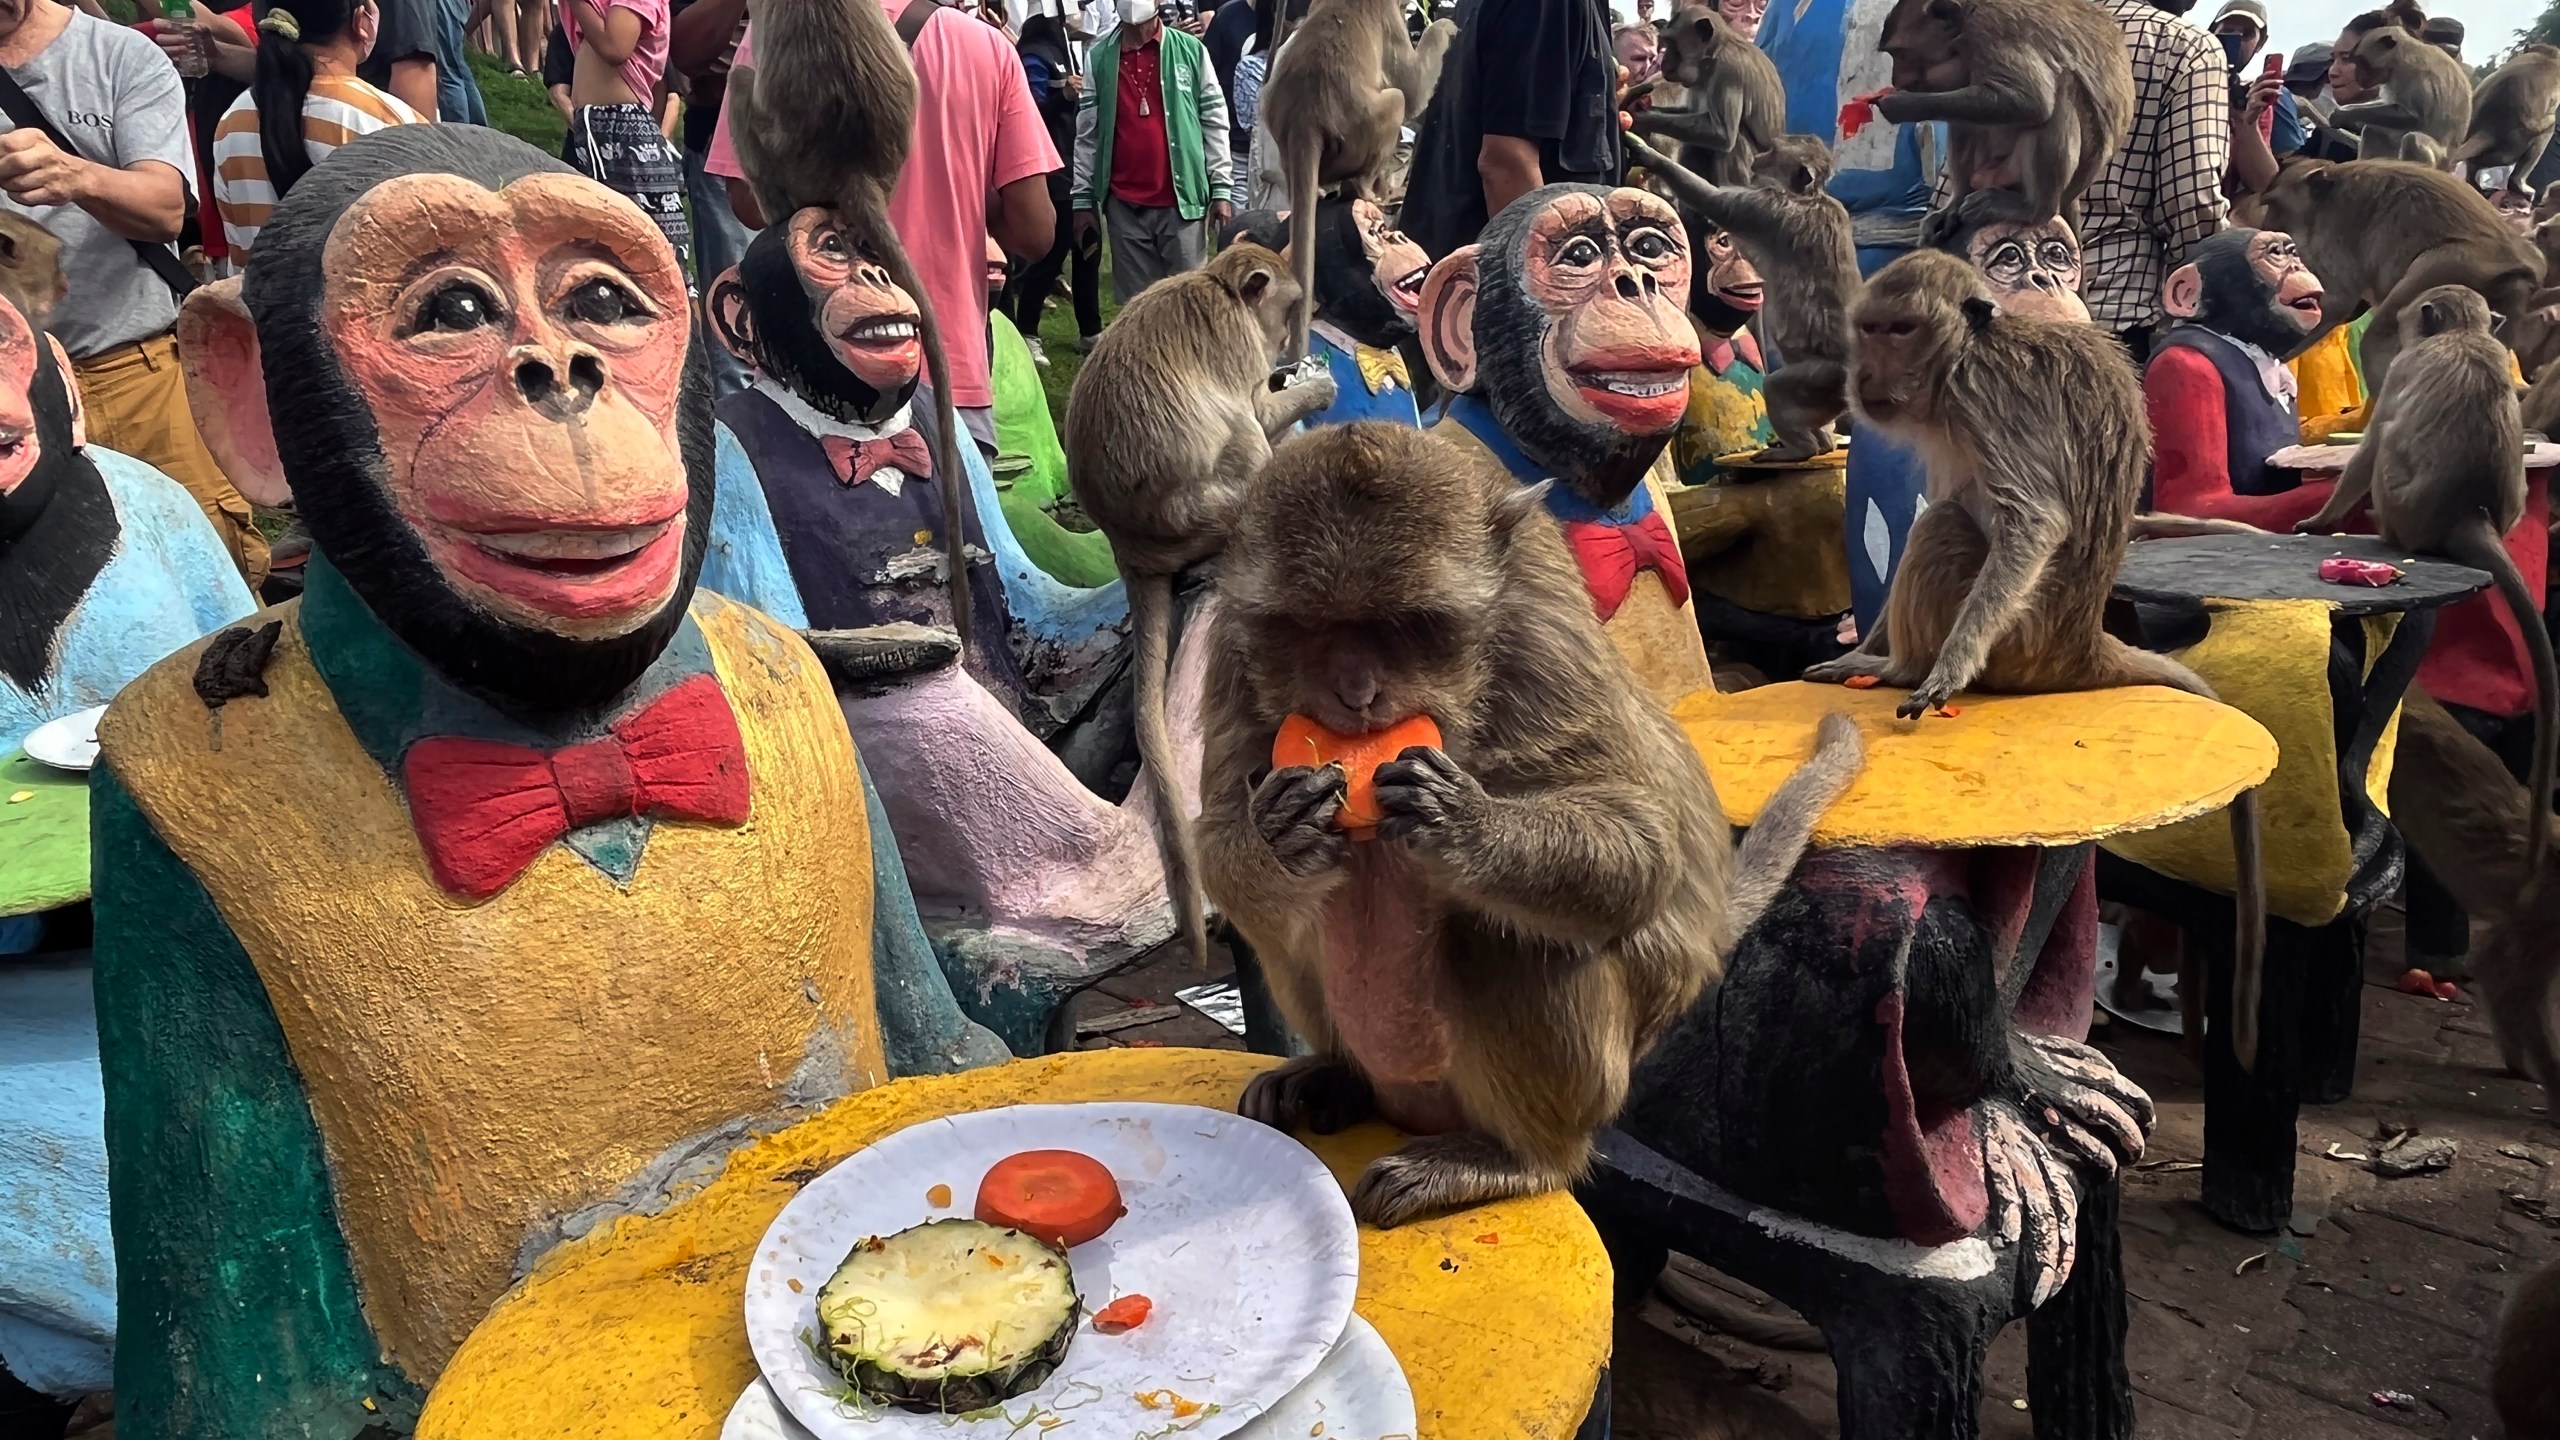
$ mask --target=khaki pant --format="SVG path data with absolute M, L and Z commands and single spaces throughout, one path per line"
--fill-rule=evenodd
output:
M 108 351 L 75 364 L 89 441 L 153 465 L 181 484 L 196 499 L 254 593 L 269 570 L 269 544 L 255 526 L 250 505 L 221 470 L 199 436 L 192 419 L 173 335 L 165 335 Z

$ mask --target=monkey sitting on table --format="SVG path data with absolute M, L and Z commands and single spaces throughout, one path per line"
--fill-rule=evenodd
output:
M 1970 685 L 2010 694 L 2156 684 L 2215 699 L 2210 686 L 2174 659 L 2128 647 L 2102 628 L 2106 601 L 2129 540 L 2150 448 L 2138 383 L 2120 346 L 2095 327 L 2001 314 L 1977 272 L 1952 256 L 1925 250 L 1899 259 L 1874 276 L 1851 314 L 1856 340 L 1849 385 L 1861 419 L 1923 453 L 1931 503 L 1913 527 L 1882 618 L 1850 655 L 1806 671 L 1806 680 L 1838 682 L 1868 675 L 1910 690 L 1898 713 L 1919 718 Z M 2230 807 L 2238 880 L 2234 1049 L 2253 1064 L 2265 905 L 2254 794 L 2245 791 Z
M 1378 1225 L 1565 1186 L 1583 1172 L 1593 1131 L 1617 1112 L 1636 1056 L 1720 973 L 1724 954 L 1780 890 L 1817 820 L 1860 770 L 1862 742 L 1845 716 L 1826 719 L 1813 758 L 1774 794 L 1736 856 L 1725 817 L 1693 746 L 1602 635 L 1574 565 L 1541 504 L 1545 483 L 1522 488 L 1486 459 L 1411 430 L 1373 423 L 1326 429 L 1280 448 L 1259 479 L 1224 564 L 1222 612 L 1210 629 L 1200 840 L 1206 888 L 1254 945 L 1279 1004 L 1316 1053 L 1255 1078 L 1242 1113 L 1288 1129 L 1303 1121 L 1325 1134 L 1377 1113 L 1422 1137 L 1371 1166 L 1352 1196 L 1356 1214 Z M 1411 746 L 1375 771 L 1375 838 L 1345 835 L 1347 777 L 1340 765 L 1275 764 L 1275 736 L 1293 715 L 1342 735 L 1370 734 L 1420 715 L 1438 724 L 1439 744 Z
M 1682 220 L 1661 197 L 1636 189 L 1558 184 L 1531 191 L 1493 218 L 1477 243 L 1445 256 L 1425 281 L 1421 341 L 1431 367 L 1451 397 L 1431 434 L 1500 463 L 1524 486 L 1557 481 L 1543 491 L 1545 507 L 1562 528 L 1604 628 L 1648 688 L 1666 704 L 1713 685 L 1690 603 L 1689 579 L 1666 509 L 1667 444 L 1684 416 L 1699 344 L 1684 312 L 1693 267 Z

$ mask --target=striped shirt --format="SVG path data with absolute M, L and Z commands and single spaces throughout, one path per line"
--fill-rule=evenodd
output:
M 226 237 L 236 261 L 244 262 L 278 199 L 267 173 L 253 93 L 242 93 L 224 113 L 216 129 L 212 146 L 215 168 L 214 186 Z M 314 163 L 352 140 L 393 125 L 422 123 L 422 117 L 403 101 L 353 76 L 315 76 L 303 108 L 303 138 Z

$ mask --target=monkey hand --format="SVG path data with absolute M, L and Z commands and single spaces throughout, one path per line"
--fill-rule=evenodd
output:
M 2065 1037 L 2019 1030 L 2012 1033 L 2013 1074 L 2021 1089 L 2018 1104 L 2026 1123 L 2069 1162 L 2092 1174 L 2111 1176 L 2142 1157 L 2155 1112 L 2148 1094 L 2120 1072 L 2099 1050 Z
M 1809 667 L 1802 672 L 1800 678 L 1808 683 L 1827 684 L 1843 684 L 1854 679 L 1881 678 L 1887 665 L 1886 657 L 1857 652 L 1852 653 Z
M 1247 804 L 1252 825 L 1270 847 L 1283 869 L 1297 878 L 1311 878 L 1340 864 L 1349 838 L 1333 824 L 1344 797 L 1347 777 L 1339 766 L 1312 767 L 1294 766 L 1270 772 L 1256 788 Z
M 1944 710 L 1949 699 L 1962 687 L 1953 676 L 1942 671 L 1933 673 L 1918 687 L 1909 692 L 1897 707 L 1897 717 L 1903 719 L 1917 719 L 1934 710 Z
M 1352 1065 L 1328 1056 L 1303 1056 L 1256 1075 L 1247 1085 L 1238 1104 L 1239 1115 L 1287 1132 L 1304 1123 L 1315 1135 L 1331 1135 L 1372 1118 L 1376 1103 L 1370 1083 Z
M 1481 785 L 1438 747 L 1413 746 L 1376 771 L 1376 802 L 1382 817 L 1378 830 L 1383 839 L 1409 842 L 1419 849 L 1437 853 L 1463 842 L 1490 803 Z

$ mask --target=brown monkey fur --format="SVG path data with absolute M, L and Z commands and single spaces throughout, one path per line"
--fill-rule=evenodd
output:
M 2481 294 L 2495 312 L 2512 317 L 2526 312 L 2543 276 L 2543 259 L 2534 242 L 2510 229 L 2487 198 L 2465 181 L 2432 169 L 2395 161 L 2309 162 L 2286 167 L 2266 192 L 2264 227 L 2292 235 L 2304 261 L 2324 282 L 2323 319 L 2313 341 L 2370 308 L 2375 316 L 2362 341 L 2361 358 L 2370 394 L 2381 394 L 2401 339 L 2400 315 L 2424 292 L 2444 284 L 2460 284 Z
M 2123 143 L 2132 126 L 2135 94 L 2127 44 L 2116 20 L 2085 0 L 1898 0 L 1885 19 L 1877 48 L 1893 58 L 1893 90 L 1875 103 L 1878 115 L 1897 124 L 1948 121 L 1950 191 L 1931 226 L 1941 226 L 1968 192 L 1978 189 L 2015 190 L 2022 199 L 2022 221 L 2037 223 L 2059 216 L 2082 232 L 2078 201 Z
M 2483 928 L 2470 956 L 2474 974 L 2469 983 L 2489 1020 L 2507 1066 L 2544 1087 L 2546 1097 L 2560 1104 L 2560 1031 L 2555 1030 L 2552 989 L 2560 958 L 2550 939 L 2560 932 L 2560 884 L 2552 883 L 2549 858 L 2536 870 L 2525 864 L 2535 828 L 2547 835 L 2552 818 L 2533 814 L 2528 795 L 2495 754 L 2425 692 L 2413 688 L 2406 694 L 2399 724 L 2390 788 L 2390 810 L 2411 851 Z
M 2528 382 L 2539 381 L 2553 360 L 2560 359 L 2560 289 L 2547 288 L 2535 293 L 2522 313 L 2509 315 L 2503 335 L 2515 352 L 2519 368 Z M 2545 277 L 2560 276 L 2560 218 L 2537 219 L 2530 238 L 2543 259 Z M 2544 428 L 2536 422 L 2532 401 L 2527 401 L 2525 424 L 2531 430 Z
M 1860 284 L 1850 218 L 1844 206 L 1824 189 L 1831 174 L 1831 155 L 1817 138 L 1783 134 L 1754 159 L 1748 186 L 1714 186 L 1631 135 L 1625 140 L 1630 157 L 1660 179 L 1682 210 L 1728 232 L 1763 277 L 1765 300 L 1753 333 L 1780 354 L 1781 366 L 1764 381 L 1763 392 L 1775 438 L 1759 459 L 1790 462 L 1829 452 L 1834 443 L 1830 426 L 1846 408 L 1845 365 L 1849 347 L 1845 310 Z
M 1409 39 L 1400 0 L 1315 0 L 1272 61 L 1260 103 L 1281 160 L 1290 209 L 1290 250 L 1299 296 L 1285 359 L 1294 361 L 1306 355 L 1315 294 L 1317 205 L 1322 188 L 1340 183 L 1360 197 L 1385 204 L 1381 180 L 1394 165 L 1402 127 L 1420 115 L 1428 103 L 1455 28 L 1434 23 L 1419 48 Z
M 947 359 L 932 300 L 888 218 L 890 199 L 910 149 L 919 88 L 908 51 L 887 16 L 873 0 L 759 0 L 756 9 L 756 65 L 732 70 L 727 93 L 739 163 L 769 224 L 781 224 L 804 207 L 832 207 L 854 246 L 876 256 L 917 307 L 920 334 L 936 407 L 935 467 L 944 501 L 945 547 L 953 622 L 965 649 L 971 639 L 973 604 L 967 568 L 966 525 L 969 483 L 962 465 Z
M 2122 347 L 2106 332 L 2086 324 L 2043 322 L 2000 313 L 1971 265 L 1941 252 L 1921 250 L 1878 271 L 1854 308 L 1850 391 L 1861 419 L 1920 451 L 1930 503 L 1909 534 L 1881 619 L 1850 655 L 1805 671 L 1807 681 L 1834 682 L 1870 675 L 1911 690 L 1898 712 L 1906 718 L 1923 716 L 1969 686 L 2000 693 L 2041 693 L 2151 684 L 2217 699 L 2209 684 L 2172 658 L 2128 647 L 2102 629 L 2106 602 L 2125 552 L 2152 453 L 2141 385 Z M 2254 1064 L 2266 913 L 2255 792 L 2244 792 L 2229 806 L 2236 875 L 2234 1048 L 2244 1065 Z
M 2365 436 L 2322 510 L 2296 527 L 2306 533 L 2325 533 L 2369 498 L 2377 533 L 2391 546 L 2441 556 L 2491 573 L 2525 639 L 2536 679 L 2537 715 L 2528 798 L 2526 872 L 2538 876 L 2547 850 L 2546 827 L 2537 822 L 2553 791 L 2555 738 L 2560 736 L 2560 680 L 2538 593 L 2528 587 L 2502 539 L 2523 517 L 2527 500 L 2519 408 L 2505 347 L 2493 336 L 2490 306 L 2471 289 L 2447 284 L 2427 291 L 2400 317 L 2405 354 L 2386 385 L 2377 388 Z
M 2534 42 L 2521 48 L 2480 85 L 2473 95 L 2467 135 L 2448 157 L 2453 162 L 2469 164 L 2472 173 L 2502 166 L 2514 166 L 2505 188 L 2521 192 L 2552 138 L 2556 111 L 2560 113 L 2560 46 Z
M 0 211 L 0 297 L 4 297 L 24 316 L 32 330 L 42 332 L 52 312 L 68 290 L 60 259 L 62 244 L 58 238 L 38 224 L 14 212 Z
M 1125 584 L 1136 639 L 1134 721 L 1140 755 L 1152 775 L 1156 831 L 1170 895 L 1195 958 L 1207 962 L 1206 938 L 1193 835 L 1182 807 L 1165 707 L 1176 575 L 1223 550 L 1249 484 L 1271 453 L 1270 439 L 1334 400 L 1333 382 L 1322 377 L 1274 393 L 1265 383 L 1299 293 L 1280 256 L 1259 245 L 1237 242 L 1199 270 L 1155 284 L 1130 302 L 1100 336 L 1073 385 L 1062 439 L 1077 495 L 1088 517 L 1109 541 Z
M 2560 1263 L 2541 1268 L 2520 1285 L 2505 1311 L 2493 1356 L 2490 1381 L 2491 1399 L 2509 1440 L 2560 1440 Z
M 1737 35 L 1710 5 L 1690 5 L 1674 16 L 1665 45 L 1662 80 L 1681 87 L 1687 99 L 1684 108 L 1647 110 L 1633 117 L 1636 134 L 1676 141 L 1678 161 L 1714 184 L 1736 186 L 1749 182 L 1752 164 L 1785 131 L 1785 96 L 1776 66 L 1757 46 Z
M 1241 1111 L 1286 1129 L 1305 1119 L 1323 1134 L 1372 1114 L 1437 1116 L 1430 1133 L 1373 1164 L 1353 1192 L 1354 1213 L 1375 1225 L 1561 1187 L 1585 1171 L 1592 1132 L 1621 1108 L 1635 1059 L 1720 974 L 1725 953 L 1777 895 L 1817 820 L 1863 765 L 1859 732 L 1844 715 L 1825 719 L 1813 757 L 1778 790 L 1736 854 L 1728 824 L 1693 746 L 1606 638 L 1538 486 L 1410 427 L 1368 423 L 1326 428 L 1280 447 L 1257 483 L 1226 561 L 1209 646 L 1200 845 L 1205 885 L 1253 946 L 1280 1006 L 1315 1053 L 1256 1078 Z M 1436 719 L 1444 745 L 1410 748 L 1376 773 L 1381 824 L 1374 839 L 1351 841 L 1333 825 L 1345 790 L 1340 767 L 1271 769 L 1277 728 L 1294 713 L 1341 732 L 1371 731 L 1419 713 Z M 1433 995 L 1398 1009 L 1406 982 Z
M 2359 159 L 2392 159 L 2400 153 L 2402 136 L 2422 133 L 2450 156 L 2462 145 L 2472 120 L 2472 93 L 2469 69 L 2442 49 L 2397 26 L 2387 25 L 2366 32 L 2356 43 L 2355 60 L 2359 69 L 2382 87 L 2380 99 L 2338 107 L 2327 116 L 2327 127 L 2359 135 Z

